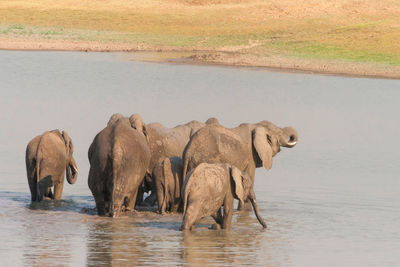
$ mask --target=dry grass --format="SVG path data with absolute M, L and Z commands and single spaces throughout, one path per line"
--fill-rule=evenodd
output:
M 396 66 L 400 66 L 400 1 L 394 0 L 264 0 L 97 0 L 0 0 L 0 36 L 33 36 L 37 38 L 77 40 L 108 42 L 123 42 L 135 46 L 139 44 L 154 48 L 172 48 L 190 50 L 229 51 L 260 55 L 283 55 L 304 58 L 343 60 L 355 62 L 370 62 Z

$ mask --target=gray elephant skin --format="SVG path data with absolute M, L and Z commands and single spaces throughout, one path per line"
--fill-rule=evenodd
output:
M 31 140 L 28 144 L 26 150 L 26 163 L 27 177 L 31 194 L 31 201 L 40 201 L 44 199 L 61 199 L 64 182 L 64 173 L 65 171 L 68 183 L 73 184 L 76 182 L 78 173 L 77 165 L 73 157 L 74 148 L 71 139 L 66 131 L 52 130 L 54 131 L 47 131 Z M 54 193 L 52 192 L 51 187 L 54 187 Z
M 201 163 L 227 163 L 237 167 L 240 170 L 248 174 L 254 183 L 255 167 L 263 167 L 268 170 L 272 167 L 272 159 L 280 150 L 281 146 L 290 148 L 296 145 L 298 138 L 297 131 L 291 127 L 280 128 L 268 121 L 262 121 L 256 124 L 242 124 L 235 128 L 230 129 L 219 125 L 209 125 L 196 132 L 193 136 L 185 149 L 183 157 L 184 165 L 184 177 L 191 170 Z
M 107 215 L 112 217 L 116 217 L 124 210 L 133 210 L 135 205 L 138 189 L 142 182 L 150 162 L 150 150 L 147 141 L 146 136 L 131 125 L 132 117 L 128 118 L 124 117 L 120 114 L 114 114 L 110 119 L 107 126 L 95 137 L 89 149 L 88 154 L 90 165 L 88 184 L 91 191 L 95 199 L 97 211 L 101 215 Z
M 160 214 L 164 214 L 166 212 L 177 212 L 180 208 L 182 202 L 181 199 L 181 189 L 183 181 L 182 177 L 183 169 L 183 163 L 181 157 L 170 157 L 172 158 L 167 158 L 157 164 L 153 171 L 153 178 L 154 186 L 157 195 L 158 211 Z
M 183 187 L 184 215 L 181 230 L 192 230 L 196 221 L 201 218 L 208 216 L 212 216 L 217 224 L 217 228 L 230 229 L 234 207 L 234 197 L 242 203 L 248 199 L 250 199 L 253 205 L 256 216 L 262 226 L 266 229 L 266 225 L 259 214 L 253 189 L 253 184 L 250 178 L 247 174 L 242 172 L 237 168 L 228 164 L 212 164 L 202 163 L 190 172 L 186 178 Z
M 155 123 L 145 124 L 140 115 L 135 114 L 130 117 L 131 126 L 141 132 L 146 136 L 151 153 L 150 163 L 148 167 L 145 182 L 142 187 L 142 190 L 147 192 L 151 190 L 152 194 L 157 190 L 153 187 L 154 183 L 152 174 L 156 165 L 166 158 L 178 157 L 182 158 L 183 152 L 190 139 L 193 134 L 206 125 L 217 125 L 219 121 L 215 118 L 210 118 L 204 123 L 194 120 L 182 125 L 179 125 L 173 128 L 166 127 L 159 123 Z M 138 196 L 138 201 L 141 201 L 142 196 Z M 141 191 L 139 194 L 144 194 Z

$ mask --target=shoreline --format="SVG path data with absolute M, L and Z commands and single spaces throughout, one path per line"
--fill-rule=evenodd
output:
M 173 64 L 210 65 L 228 67 L 235 67 L 280 72 L 316 74 L 364 78 L 391 79 L 400 79 L 400 66 L 392 66 L 369 63 L 331 60 L 310 59 L 279 55 L 259 55 L 234 51 L 228 49 L 208 50 L 202 50 L 161 46 L 140 45 L 125 43 L 86 41 L 45 39 L 12 37 L 8 36 L 0 36 L 0 50 L 21 51 L 60 51 L 83 52 L 115 52 L 126 53 L 135 55 L 128 60 L 147 62 L 168 63 Z

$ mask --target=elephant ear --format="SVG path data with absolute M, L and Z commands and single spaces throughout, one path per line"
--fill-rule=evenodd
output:
M 243 186 L 242 173 L 237 167 L 233 166 L 229 169 L 231 169 L 231 176 L 234 182 L 235 186 L 235 194 L 237 198 L 243 205 L 245 197 L 244 194 L 244 190 Z
M 129 121 L 131 125 L 131 127 L 135 129 L 145 135 L 146 139 L 147 137 L 147 130 L 146 126 L 141 117 L 139 114 L 134 114 L 129 117 Z
M 256 150 L 258 155 L 262 162 L 263 166 L 266 170 L 270 170 L 272 166 L 272 150 L 271 146 L 268 141 L 269 136 L 268 135 L 266 129 L 263 127 L 257 127 L 254 129 L 253 136 L 253 144 Z
M 107 126 L 109 126 L 113 124 L 119 120 L 119 119 L 123 118 L 123 115 L 119 113 L 116 113 L 112 115 L 109 120 L 107 124 Z

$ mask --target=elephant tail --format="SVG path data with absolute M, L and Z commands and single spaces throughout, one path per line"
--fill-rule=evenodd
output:
M 122 205 L 123 185 L 118 181 L 122 178 L 121 175 L 121 165 L 124 159 L 124 152 L 120 143 L 115 141 L 113 148 L 111 161 L 112 165 L 111 172 L 112 172 L 111 176 L 111 180 L 109 181 L 109 185 L 111 189 L 111 202 L 109 208 L 110 208 L 109 213 L 111 217 L 118 217 L 121 210 Z M 131 201 L 136 201 L 135 199 Z
M 182 181 L 185 181 L 186 180 L 186 176 L 188 168 L 188 161 L 184 156 L 183 161 L 183 168 L 182 177 Z

